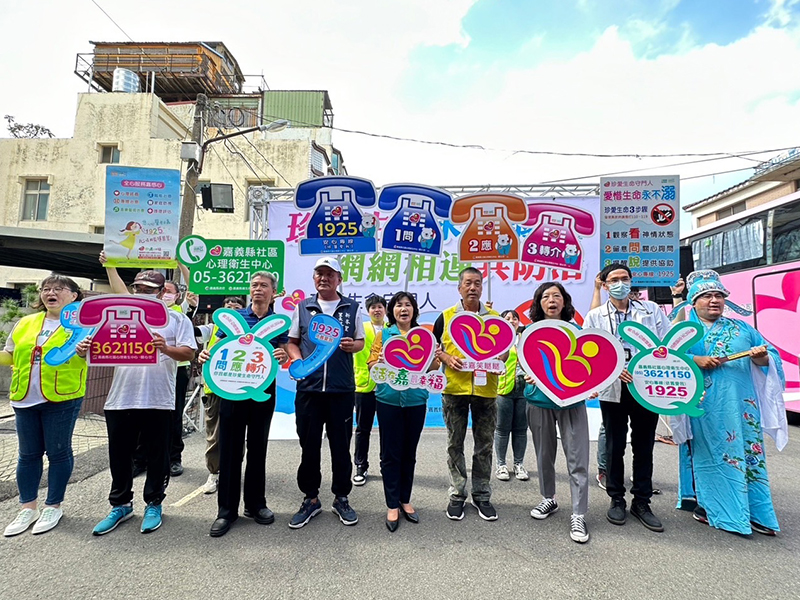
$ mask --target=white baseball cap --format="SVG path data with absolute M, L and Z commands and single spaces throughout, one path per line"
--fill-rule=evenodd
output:
M 317 260 L 314 269 L 315 270 L 321 267 L 327 267 L 341 274 L 341 268 L 338 260 L 333 257 L 323 256 Z

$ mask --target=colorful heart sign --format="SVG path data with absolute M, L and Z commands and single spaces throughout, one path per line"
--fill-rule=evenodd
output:
M 385 343 L 383 361 L 388 365 L 399 370 L 403 369 L 413 372 L 426 372 L 434 358 L 437 343 L 434 334 L 424 327 L 415 327 L 408 331 L 407 336 L 398 335 L 394 336 Z
M 698 324 L 691 322 L 682 322 L 671 328 L 662 340 L 641 324 L 630 321 L 626 321 L 619 326 L 619 335 L 639 350 L 630 361 L 628 369 L 633 376 L 633 382 L 627 384 L 632 396 L 643 406 L 653 412 L 665 415 L 687 415 L 693 417 L 701 416 L 705 412 L 698 407 L 704 391 L 701 370 L 685 352 L 703 338 L 703 330 Z
M 492 316 L 482 317 L 472 313 L 460 313 L 448 322 L 449 333 L 456 347 L 467 357 L 475 361 L 490 361 L 506 352 L 513 346 L 515 339 L 515 332 L 510 323 L 500 317 Z
M 416 327 L 409 330 L 406 336 L 396 335 L 386 340 L 383 345 L 382 361 L 374 365 L 370 372 L 372 379 L 377 383 L 385 383 L 390 387 L 401 391 L 409 389 L 425 389 L 430 392 L 439 393 L 444 389 L 446 382 L 445 374 L 437 370 L 428 372 L 428 370 L 435 357 L 437 342 L 435 337 L 431 331 L 423 327 Z
M 559 406 L 568 406 L 586 399 L 593 393 L 603 390 L 616 380 L 626 365 L 623 346 L 612 334 L 598 329 L 581 330 L 571 323 L 558 320 L 544 320 L 525 328 L 518 345 L 518 357 L 525 371 L 533 376 L 540 390 L 551 400 Z
M 319 369 L 332 355 L 339 347 L 343 331 L 341 323 L 332 316 L 324 314 L 317 314 L 310 321 L 308 334 L 316 347 L 312 354 L 302 359 L 293 361 L 289 368 L 289 373 L 291 377 L 297 380 L 303 379 Z

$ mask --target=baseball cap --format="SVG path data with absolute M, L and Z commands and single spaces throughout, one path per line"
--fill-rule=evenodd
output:
M 133 284 L 142 285 L 155 288 L 160 288 L 164 286 L 166 281 L 164 275 L 163 275 L 157 271 L 151 270 L 139 272 L 135 277 Z
M 318 259 L 315 265 L 314 270 L 315 270 L 321 267 L 327 267 L 341 274 L 341 268 L 339 262 L 336 258 L 324 256 Z

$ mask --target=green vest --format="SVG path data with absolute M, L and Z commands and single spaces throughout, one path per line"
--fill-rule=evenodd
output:
M 59 326 L 41 348 L 40 365 L 40 388 L 45 399 L 52 402 L 67 401 L 83 397 L 86 391 L 87 365 L 84 359 L 75 355 L 68 362 L 56 367 L 49 365 L 42 359 L 50 349 L 63 346 L 70 338 L 71 333 Z M 40 312 L 23 318 L 17 324 L 12 334 L 14 345 L 14 362 L 9 397 L 11 401 L 20 401 L 25 399 L 29 391 L 34 349 L 45 320 L 45 312 Z
M 354 370 L 356 390 L 357 393 L 368 393 L 374 390 L 376 385 L 370 376 L 369 369 L 367 364 L 371 349 L 376 336 L 375 330 L 371 321 L 364 323 L 365 339 L 364 346 L 362 350 L 354 354 Z
M 517 352 L 516 345 L 511 347 L 508 358 L 505 363 L 506 367 L 506 372 L 499 376 L 498 387 L 498 395 L 507 395 L 513 392 L 516 381 L 517 359 Z

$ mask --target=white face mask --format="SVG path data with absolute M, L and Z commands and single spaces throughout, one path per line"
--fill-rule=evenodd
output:
M 630 283 L 616 282 L 608 286 L 608 292 L 611 297 L 616 299 L 621 300 L 627 297 L 630 293 L 631 289 Z
M 165 294 L 162 296 L 162 300 L 168 305 L 166 306 L 171 306 L 175 304 L 176 299 L 178 295 L 176 294 Z

